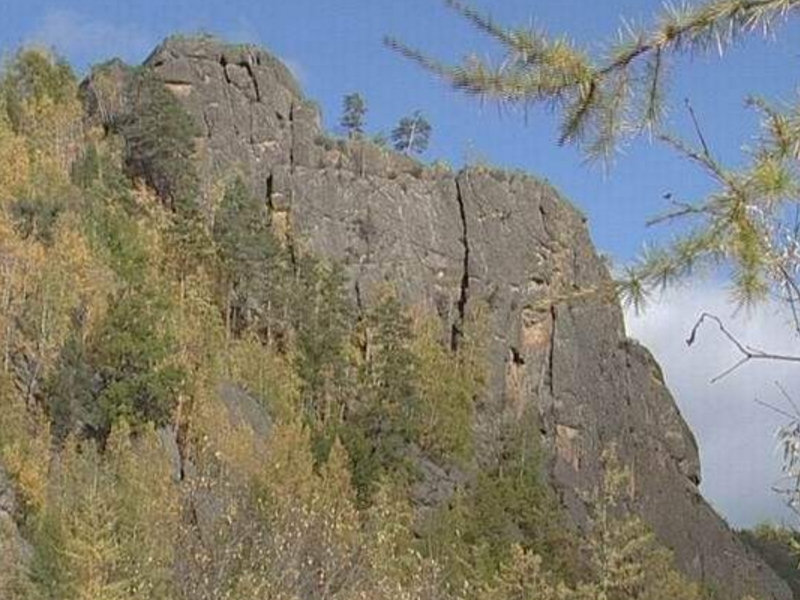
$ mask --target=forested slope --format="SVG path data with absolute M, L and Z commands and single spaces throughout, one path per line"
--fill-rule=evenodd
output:
M 456 176 L 367 145 L 326 139 L 284 68 L 264 52 L 204 40 L 170 40 L 141 68 L 104 64 L 80 87 L 70 68 L 43 51 L 21 51 L 3 72 L 0 105 L 0 598 L 162 598 L 543 598 L 698 598 L 710 590 L 788 598 L 787 588 L 726 529 L 695 491 L 698 475 L 694 445 L 648 354 L 625 340 L 618 308 L 604 291 L 609 279 L 593 250 L 580 215 L 546 186 L 522 176 L 475 168 Z M 684 557 L 679 565 L 705 589 L 675 569 L 662 540 Z M 702 526 L 708 540 L 679 537 Z M 657 518 L 669 503 L 681 517 Z

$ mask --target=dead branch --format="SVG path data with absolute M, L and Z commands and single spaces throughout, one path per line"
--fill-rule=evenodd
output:
M 718 317 L 709 313 L 702 313 L 700 317 L 692 329 L 690 335 L 686 340 L 687 346 L 691 346 L 695 343 L 699 330 L 707 321 L 711 321 L 715 323 L 722 334 L 737 350 L 741 354 L 741 358 L 733 365 L 712 379 L 710 383 L 715 383 L 726 377 L 746 364 L 755 360 L 770 360 L 782 362 L 800 363 L 800 356 L 783 354 L 765 351 L 742 343 L 726 328 L 722 320 Z

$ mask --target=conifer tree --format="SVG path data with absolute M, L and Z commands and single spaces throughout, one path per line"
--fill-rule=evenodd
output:
M 418 318 L 414 324 L 413 341 L 413 351 L 418 369 L 419 402 L 413 407 L 415 427 L 421 447 L 444 462 L 464 463 L 472 457 L 473 423 L 475 402 L 481 394 L 486 370 L 485 357 L 481 349 L 483 331 L 477 317 L 469 323 L 458 349 L 454 352 L 442 342 L 446 337 L 441 323 L 437 319 Z
M 301 382 L 301 402 L 306 423 L 314 428 L 317 459 L 326 457 L 340 424 L 344 409 L 353 392 L 351 365 L 348 356 L 352 325 L 353 308 L 345 290 L 344 274 L 338 265 L 329 266 L 306 254 L 297 260 L 297 273 L 292 288 L 295 297 L 306 299 L 301 303 L 296 303 L 289 308 L 295 348 L 294 357 L 295 367 Z
M 175 338 L 167 320 L 171 308 L 167 299 L 156 291 L 143 291 L 139 294 L 122 296 L 113 303 L 105 320 L 91 341 L 91 360 L 103 384 L 96 398 L 100 420 L 88 424 L 88 433 L 104 440 L 117 420 L 126 419 L 132 424 L 149 423 L 164 425 L 170 420 L 178 393 L 184 381 L 184 374 L 180 367 L 169 361 L 175 357 Z
M 154 74 L 145 69 L 134 76 L 127 92 L 128 104 L 127 111 L 117 126 L 125 142 L 125 165 L 129 175 L 142 178 L 171 209 L 180 212 L 190 211 L 199 201 L 199 183 L 193 160 L 195 135 L 197 128 L 191 117 L 165 86 Z
M 374 487 L 380 479 L 403 476 L 402 453 L 408 443 L 418 437 L 413 417 L 417 411 L 419 401 L 417 365 L 411 346 L 412 336 L 411 321 L 393 290 L 387 289 L 382 291 L 362 321 L 362 361 L 359 374 L 358 398 L 348 403 L 345 440 L 353 462 L 354 482 L 358 490 L 360 503 L 366 504 L 374 491 Z
M 364 133 L 365 117 L 367 110 L 367 106 L 363 97 L 358 93 L 352 93 L 345 96 L 343 102 L 343 112 L 340 123 L 350 138 L 356 138 Z
M 34 559 L 34 579 L 41 590 L 52 597 L 71 598 L 83 600 L 124 599 L 129 582 L 121 571 L 122 555 L 117 532 L 120 516 L 116 513 L 112 497 L 113 483 L 96 450 L 91 444 L 79 450 L 73 442 L 66 447 L 62 456 L 63 468 L 54 473 L 47 505 L 41 514 L 42 524 L 36 546 L 38 552 Z
M 391 140 L 395 150 L 408 154 L 414 153 L 419 154 L 423 152 L 427 149 L 430 139 L 432 128 L 419 109 L 411 115 L 402 118 L 395 129 L 391 132 Z
M 81 430 L 84 424 L 97 424 L 103 420 L 95 401 L 92 378 L 94 374 L 90 365 L 86 346 L 80 332 L 75 330 L 62 348 L 53 372 L 45 384 L 44 394 L 47 413 L 52 425 L 53 436 L 59 442 L 63 441 L 71 434 Z
M 215 217 L 213 235 L 222 265 L 226 300 L 226 321 L 232 331 L 241 331 L 256 322 L 260 317 L 264 319 L 264 328 L 268 330 L 280 303 L 279 296 L 282 277 L 278 246 L 269 227 L 269 217 L 265 205 L 252 196 L 241 178 L 236 178 L 228 187 Z

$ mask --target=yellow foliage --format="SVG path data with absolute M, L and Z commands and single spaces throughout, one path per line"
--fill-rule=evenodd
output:
M 37 243 L 21 240 L 17 235 L 6 213 L 0 210 L 0 344 L 2 348 L 2 372 L 8 372 L 12 353 L 25 343 L 16 332 L 16 320 L 20 319 L 27 309 L 28 299 L 36 288 L 39 275 L 46 258 L 43 248 Z
M 436 456 L 464 461 L 471 457 L 473 436 L 472 431 L 475 400 L 482 391 L 484 367 L 483 356 L 470 337 L 464 337 L 458 351 L 454 353 L 442 343 L 445 336 L 440 320 L 418 315 L 414 322 L 414 333 L 411 351 L 417 359 L 418 381 L 420 396 L 420 414 L 416 415 L 415 424 L 419 432 L 421 446 Z
M 106 312 L 108 297 L 114 289 L 113 273 L 93 255 L 85 238 L 80 232 L 80 225 L 75 215 L 68 213 L 57 225 L 52 245 L 48 250 L 39 278 L 39 287 L 41 310 L 42 334 L 45 339 L 40 341 L 41 353 L 49 365 L 65 341 L 77 311 L 80 311 L 84 334 L 90 333 L 93 327 L 101 321 Z
M 19 192 L 27 181 L 30 175 L 30 163 L 24 138 L 14 134 L 6 120 L 0 116 L 0 209 Z
M 160 438 L 153 428 L 149 427 L 132 437 L 128 428 L 122 425 L 113 432 L 108 442 L 106 458 L 114 474 L 115 513 L 121 518 L 118 534 L 122 553 L 121 570 L 124 574 L 122 578 L 129 582 L 128 591 L 136 597 L 149 598 L 165 598 L 172 590 L 175 547 L 181 519 L 179 488 L 168 455 Z
M 555 581 L 553 576 L 544 569 L 541 557 L 524 550 L 519 546 L 514 546 L 512 550 L 509 562 L 503 566 L 496 580 L 479 594 L 479 600 L 575 600 L 579 598 L 578 594 L 561 582 Z
M 58 455 L 50 474 L 46 501 L 36 521 L 37 568 L 47 576 L 37 583 L 59 598 L 79 600 L 113 600 L 127 598 L 174 598 L 174 551 L 180 520 L 178 488 L 166 454 L 154 430 L 148 428 L 135 436 L 123 425 L 112 432 L 105 452 L 101 453 L 93 443 L 68 440 Z
M 26 139 L 30 161 L 35 169 L 49 166 L 62 175 L 65 181 L 69 180 L 70 167 L 82 150 L 83 133 L 82 122 L 82 108 L 75 89 L 66 101 L 58 103 L 49 97 L 27 99 L 22 102 L 21 111 L 22 133 Z
M 28 598 L 32 597 L 32 587 L 27 575 L 25 567 L 25 553 L 22 541 L 15 525 L 12 521 L 10 516 L 0 513 L 0 597 L 5 599 Z
M 249 391 L 265 402 L 272 415 L 280 420 L 290 420 L 297 412 L 300 400 L 300 381 L 292 365 L 290 357 L 283 356 L 263 344 L 256 334 L 250 333 L 231 341 L 226 355 L 228 376 L 234 381 L 242 383 Z
M 43 512 L 43 522 L 47 522 L 51 536 L 46 543 L 52 556 L 59 557 L 60 575 L 58 585 L 61 597 L 79 600 L 123 600 L 128 582 L 119 577 L 123 556 L 116 534 L 120 518 L 113 501 L 113 480 L 103 467 L 100 456 L 91 444 L 81 448 L 73 441 L 68 441 L 52 474 L 47 504 Z
M 262 501 L 262 506 L 275 506 L 279 511 L 284 503 L 297 506 L 309 503 L 313 496 L 315 477 L 313 456 L 310 449 L 311 443 L 310 432 L 297 421 L 293 421 L 276 425 L 270 435 L 267 447 L 268 462 L 264 465 L 260 483 L 264 486 L 266 493 Z
M 24 509 L 31 512 L 38 512 L 44 506 L 45 501 L 50 460 L 50 432 L 48 424 L 44 418 L 29 411 L 24 402 L 15 392 L 9 378 L 0 375 L 0 462 L 15 483 Z
M 604 597 L 622 600 L 699 600 L 702 596 L 700 585 L 690 581 L 675 569 L 671 553 L 659 544 L 653 533 L 637 515 L 626 514 L 625 498 L 630 488 L 631 474 L 630 470 L 622 466 L 617 455 L 616 448 L 613 446 L 603 454 L 605 473 L 602 485 L 595 491 L 592 529 L 588 538 L 588 546 L 595 577 L 593 587 Z

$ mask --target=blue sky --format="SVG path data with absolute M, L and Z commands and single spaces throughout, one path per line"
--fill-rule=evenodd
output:
M 293 67 L 309 96 L 320 102 L 328 125 L 335 126 L 343 94 L 358 89 L 370 105 L 369 124 L 373 130 L 389 130 L 399 117 L 418 108 L 427 114 L 436 131 L 427 158 L 443 158 L 458 166 L 468 157 L 485 158 L 500 165 L 528 170 L 550 180 L 588 214 L 597 246 L 622 262 L 638 253 L 645 238 L 664 235 L 664 230 L 647 231 L 645 220 L 665 208 L 662 196 L 667 190 L 682 199 L 693 199 L 709 188 L 701 174 L 667 149 L 642 142 L 628 149 L 609 174 L 583 166 L 581 157 L 574 149 L 556 147 L 553 118 L 535 110 L 526 121 L 520 113 L 499 114 L 496 106 L 458 96 L 423 72 L 382 47 L 381 38 L 390 33 L 439 57 L 457 59 L 472 51 L 491 56 L 497 50 L 437 0 L 325 0 L 263 1 L 141 0 L 135 2 L 107 0 L 6 0 L 0 8 L 0 50 L 11 51 L 21 43 L 35 40 L 53 45 L 81 70 L 114 54 L 135 63 L 143 59 L 157 42 L 170 33 L 206 31 L 234 40 L 260 43 L 272 49 Z M 682 60 L 672 83 L 677 130 L 686 131 L 687 119 L 681 100 L 691 98 L 712 145 L 724 158 L 739 160 L 738 149 L 756 133 L 756 119 L 743 105 L 744 98 L 755 90 L 773 98 L 792 98 L 795 80 L 792 75 L 799 57 L 800 26 L 786 26 L 775 43 L 758 39 L 739 48 L 720 61 L 715 57 Z M 596 44 L 613 36 L 622 15 L 644 23 L 661 2 L 654 0 L 476 0 L 502 22 L 541 24 L 552 32 L 565 32 L 577 39 Z
M 440 58 L 456 60 L 471 52 L 497 57 L 497 49 L 437 0 L 228 0 L 224 2 L 205 0 L 49 0 L 5 0 L 0 7 L 0 52 L 10 53 L 22 43 L 39 42 L 54 46 L 81 72 L 93 63 L 115 56 L 139 63 L 160 40 L 171 33 L 210 32 L 237 42 L 254 42 L 270 48 L 291 66 L 309 97 L 320 102 L 327 125 L 334 129 L 344 94 L 359 90 L 369 102 L 369 130 L 389 130 L 401 116 L 421 108 L 435 128 L 427 159 L 443 158 L 455 166 L 475 157 L 547 178 L 588 215 L 592 234 L 599 249 L 622 263 L 636 255 L 646 240 L 663 238 L 669 232 L 645 228 L 646 219 L 665 209 L 665 192 L 685 201 L 700 197 L 711 188 L 700 172 L 669 150 L 642 140 L 626 150 L 609 173 L 584 165 L 579 152 L 555 145 L 554 119 L 543 111 L 532 111 L 526 120 L 516 112 L 500 114 L 496 106 L 461 97 L 382 46 L 381 38 L 389 33 Z M 748 386 L 708 388 L 713 372 L 704 369 L 686 378 L 685 355 L 673 349 L 674 341 L 692 326 L 697 295 L 690 302 L 673 298 L 662 303 L 651 317 L 631 322 L 634 331 L 654 348 L 679 393 L 678 401 L 699 434 L 707 478 L 706 493 L 737 524 L 751 524 L 765 518 L 785 515 L 767 488 L 777 469 L 772 434 L 777 423 L 774 416 L 744 411 L 741 422 L 714 418 L 726 405 L 709 410 L 709 398 L 752 409 L 753 393 Z M 776 40 L 752 39 L 723 57 L 687 57 L 678 61 L 671 87 L 673 130 L 688 136 L 691 131 L 682 103 L 684 97 L 692 101 L 713 150 L 727 162 L 741 161 L 740 149 L 757 135 L 757 119 L 744 105 L 744 97 L 755 92 L 775 100 L 794 98 L 800 52 L 800 20 L 782 27 Z M 647 0 L 473 0 L 500 21 L 538 24 L 557 34 L 563 32 L 594 47 L 613 36 L 623 17 L 646 23 L 661 2 Z M 777 373 L 767 367 L 744 374 L 749 387 L 766 392 Z M 754 336 L 769 343 L 786 332 L 775 320 L 756 328 L 740 321 Z M 705 294 L 724 314 L 733 313 L 714 284 Z M 759 436 L 758 452 L 743 446 L 736 429 L 747 424 L 747 436 Z M 726 484 L 738 472 L 744 489 Z

